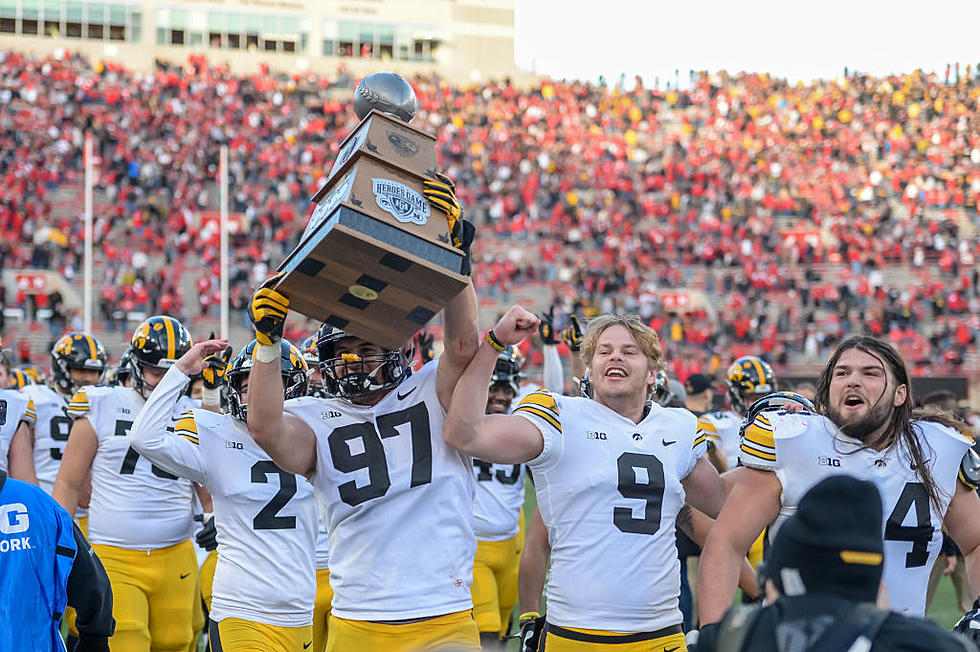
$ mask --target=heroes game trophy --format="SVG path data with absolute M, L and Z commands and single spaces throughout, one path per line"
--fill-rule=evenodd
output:
M 432 207 L 422 193 L 424 178 L 435 178 L 437 167 L 435 137 L 408 125 L 416 110 L 415 92 L 404 79 L 393 73 L 377 73 L 364 78 L 355 90 L 354 109 L 362 122 L 343 142 L 327 180 L 311 200 L 317 205 L 299 243 L 278 269 L 287 272 L 276 287 L 290 298 L 290 308 L 386 348 L 401 347 L 466 286 L 467 278 L 460 273 L 464 255 L 451 244 L 447 216 Z

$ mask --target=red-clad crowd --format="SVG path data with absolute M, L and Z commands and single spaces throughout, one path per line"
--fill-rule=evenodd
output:
M 939 366 L 958 367 L 977 351 L 980 316 L 978 197 L 980 193 L 980 79 L 969 69 L 960 80 L 916 73 L 879 79 L 860 75 L 803 85 L 759 75 L 695 75 L 688 90 L 619 88 L 547 80 L 528 90 L 503 81 L 457 88 L 435 76 L 411 79 L 421 104 L 414 125 L 437 135 L 441 164 L 478 229 L 476 281 L 483 300 L 503 305 L 531 286 L 552 294 L 560 313 L 628 310 L 643 313 L 667 342 L 678 374 L 746 352 L 764 353 L 777 363 L 816 362 L 837 339 L 856 330 L 887 336 L 925 373 Z M 265 69 L 240 77 L 199 57 L 144 73 L 68 55 L 60 60 L 0 52 L 0 263 L 4 268 L 41 267 L 77 277 L 81 252 L 81 206 L 58 207 L 59 190 L 79 187 L 85 133 L 94 135 L 100 177 L 94 233 L 105 260 L 99 271 L 99 302 L 107 328 L 121 327 L 130 311 L 164 312 L 187 318 L 217 310 L 218 246 L 214 212 L 219 145 L 229 145 L 232 214 L 232 306 L 243 307 L 255 282 L 265 277 L 294 245 L 310 211 L 309 198 L 323 183 L 342 140 L 357 124 L 349 103 L 355 80 L 342 70 L 335 76 L 274 74 Z M 195 257 L 192 297 L 181 290 L 188 253 Z

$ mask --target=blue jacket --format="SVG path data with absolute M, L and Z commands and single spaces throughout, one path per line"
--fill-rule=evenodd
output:
M 77 549 L 72 520 L 68 513 L 39 487 L 7 477 L 0 470 L 0 650 L 15 652 L 64 652 L 65 647 L 59 632 L 59 622 L 67 604 L 66 587 Z

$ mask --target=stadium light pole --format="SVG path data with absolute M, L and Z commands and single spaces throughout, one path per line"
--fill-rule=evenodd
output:
M 92 250 L 93 188 L 93 139 L 91 133 L 86 133 L 84 143 L 84 216 L 83 283 L 83 330 L 90 334 L 92 323 L 92 276 L 93 254 Z
M 229 338 L 229 281 L 228 222 L 228 145 L 222 145 L 220 149 L 219 165 L 220 209 L 219 223 L 220 263 L 220 337 Z

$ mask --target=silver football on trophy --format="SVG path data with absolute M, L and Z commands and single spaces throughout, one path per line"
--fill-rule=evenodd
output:
M 397 118 L 407 123 L 413 119 L 417 106 L 416 96 L 411 86 L 405 79 L 398 75 L 390 72 L 380 72 L 365 77 L 357 86 L 354 93 L 354 110 L 359 119 L 363 120 L 372 109 Z

